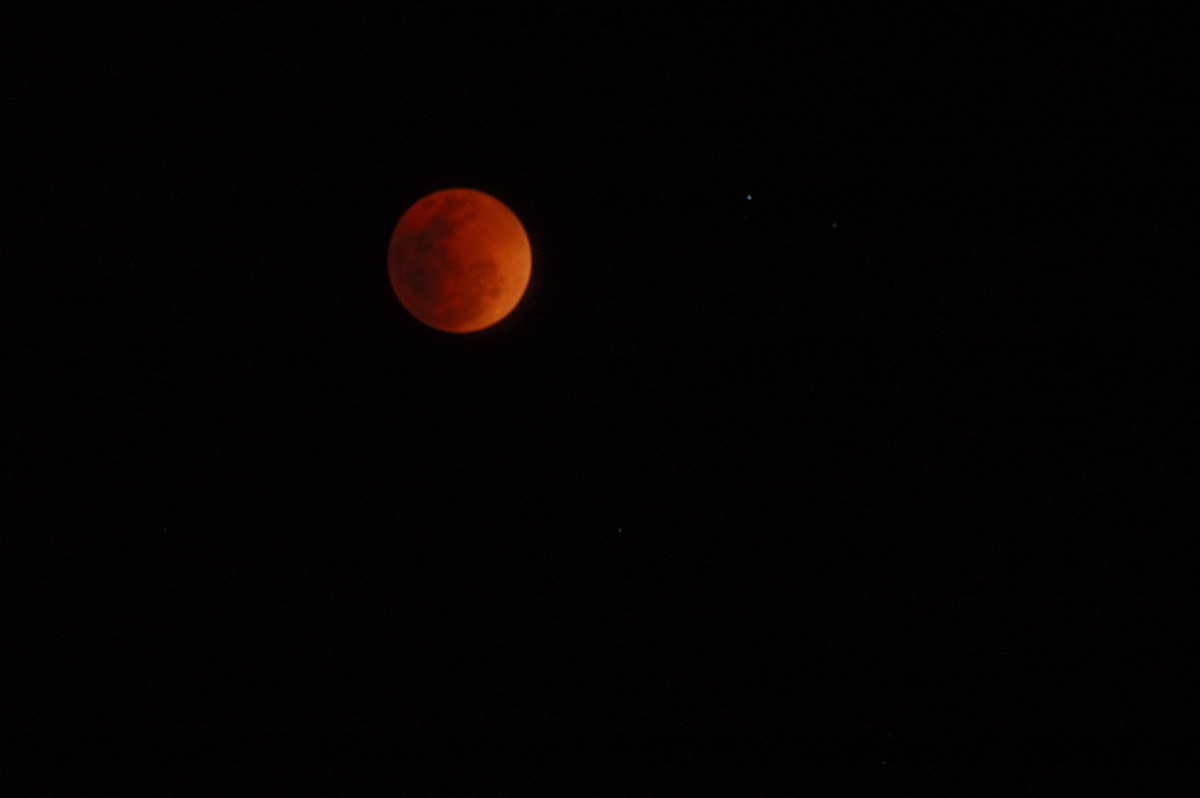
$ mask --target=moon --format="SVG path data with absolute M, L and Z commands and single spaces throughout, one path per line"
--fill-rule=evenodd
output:
M 420 322 L 445 332 L 466 333 L 485 329 L 508 316 L 521 300 L 530 280 L 532 261 L 529 239 L 518 217 L 505 204 L 485 193 L 464 187 L 438 191 L 421 198 L 402 215 L 393 233 L 388 250 L 388 269 L 392 287 L 403 306 Z

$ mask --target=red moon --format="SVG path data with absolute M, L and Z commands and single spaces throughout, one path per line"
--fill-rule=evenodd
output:
M 403 306 L 422 323 L 446 332 L 467 333 L 489 327 L 506 317 L 521 300 L 530 280 L 532 258 L 529 240 L 517 216 L 504 203 L 485 193 L 470 189 L 457 188 L 438 191 L 419 200 L 404 213 L 393 232 L 388 251 L 388 267 L 392 287 Z

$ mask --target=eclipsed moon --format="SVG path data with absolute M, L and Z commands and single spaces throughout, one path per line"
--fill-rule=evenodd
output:
M 438 191 L 419 200 L 402 215 L 393 233 L 388 250 L 388 269 L 393 288 L 402 305 L 423 324 L 448 332 L 465 333 L 489 327 L 507 316 L 519 302 L 528 286 L 531 272 L 531 248 L 524 229 L 516 215 L 507 206 L 486 193 L 470 189 L 457 188 Z

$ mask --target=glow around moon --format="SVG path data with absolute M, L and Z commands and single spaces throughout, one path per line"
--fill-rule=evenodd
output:
M 388 250 L 389 279 L 397 296 L 406 309 L 423 324 L 448 332 L 472 332 L 491 326 L 506 317 L 520 301 L 530 281 L 532 260 L 529 240 L 518 218 L 509 208 L 489 194 L 470 189 L 458 188 L 439 191 L 420 199 L 403 214 L 394 230 Z

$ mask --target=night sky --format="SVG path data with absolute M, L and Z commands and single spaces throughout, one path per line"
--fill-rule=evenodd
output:
M 3 659 L 18 669 L 3 723 L 28 750 L 33 786 L 69 781 L 112 790 L 132 775 L 214 794 L 256 785 L 390 792 L 787 794 L 833 785 L 864 794 L 899 794 L 919 784 L 1073 789 L 1194 767 L 1161 737 L 1185 717 L 1184 653 L 1196 639 L 1182 612 L 1194 552 L 1196 412 L 1194 343 L 1196 190 L 1175 156 L 1187 129 L 1171 116 L 1187 98 L 1177 40 L 1152 40 L 1145 20 L 1073 20 L 744 9 L 676 16 L 604 6 L 566 8 L 555 17 L 375 6 L 180 3 L 146 16 L 58 3 L 21 17 L 5 60 L 5 426 L 9 481 Z M 421 326 L 396 300 L 386 274 L 387 243 L 400 214 L 426 193 L 453 186 L 488 191 L 520 216 L 534 249 L 531 287 L 510 317 L 478 334 L 452 335 Z

